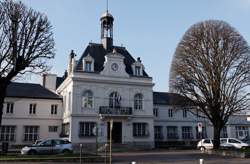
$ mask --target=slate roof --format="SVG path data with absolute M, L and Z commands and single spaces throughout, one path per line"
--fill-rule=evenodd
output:
M 82 61 L 84 57 L 85 57 L 89 54 L 90 56 L 94 58 L 95 62 L 94 63 L 94 71 L 97 72 L 101 72 L 103 69 L 104 64 L 105 60 L 105 55 L 109 53 L 111 53 L 105 49 L 104 48 L 102 44 L 93 43 L 89 43 L 89 44 L 78 61 L 75 68 L 76 71 L 82 71 L 83 69 L 83 65 Z M 135 61 L 135 60 L 131 55 L 125 48 L 126 47 L 114 46 L 112 47 L 116 49 L 116 51 L 125 57 L 124 62 L 126 66 L 126 71 L 129 75 L 133 76 L 132 68 L 131 66 Z M 147 73 L 144 70 L 143 75 L 145 77 L 149 77 Z
M 29 83 L 22 83 L 12 82 L 7 88 L 6 96 L 9 97 L 17 97 L 26 98 L 43 99 L 62 99 L 60 96 L 53 92 L 45 88 L 39 84 Z
M 161 92 L 153 92 L 153 103 L 157 105 L 189 105 L 191 104 L 189 100 L 188 102 L 188 99 L 180 95 L 175 93 Z
M 235 124 L 240 125 L 249 125 L 250 123 L 247 119 L 247 116 L 245 115 L 234 115 L 232 116 L 228 119 L 228 120 L 227 124 L 232 125 L 237 125 Z
M 58 88 L 61 84 L 66 78 L 67 77 L 57 77 L 56 80 L 56 88 Z

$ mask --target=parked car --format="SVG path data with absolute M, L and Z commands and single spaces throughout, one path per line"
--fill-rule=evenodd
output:
M 220 145 L 221 147 L 225 147 L 226 148 L 230 147 L 238 149 L 243 149 L 249 147 L 249 144 L 242 142 L 242 141 L 235 138 L 221 138 L 220 141 L 221 144 Z
M 26 146 L 21 149 L 21 154 L 25 155 L 26 154 L 30 155 L 41 154 L 51 154 L 68 153 L 72 153 L 73 151 L 72 145 L 70 141 L 63 139 L 46 139 L 44 140 L 40 140 L 36 141 L 36 143 L 30 146 Z
M 202 151 L 206 150 L 207 149 L 208 150 L 213 149 L 213 143 L 212 139 L 210 139 L 206 138 L 208 139 L 203 139 L 198 142 L 197 147 L 199 149 Z
M 249 144 L 243 142 L 235 138 L 220 138 L 220 146 L 223 148 L 230 148 L 243 149 L 250 146 L 249 145 Z M 201 150 L 202 151 L 206 150 L 213 149 L 213 140 L 211 139 L 203 139 L 199 141 L 197 145 L 197 148 Z

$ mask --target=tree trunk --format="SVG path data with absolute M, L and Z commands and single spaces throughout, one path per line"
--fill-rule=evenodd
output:
M 214 138 L 213 145 L 214 146 L 213 149 L 219 149 L 220 145 L 220 134 L 221 128 L 220 127 L 216 127 L 215 124 L 213 128 L 214 130 L 214 136 L 213 140 Z
M 9 83 L 9 82 L 4 81 L 6 80 L 0 80 L 0 127 L 2 125 L 2 121 L 3 109 L 4 101 L 6 94 L 7 87 Z

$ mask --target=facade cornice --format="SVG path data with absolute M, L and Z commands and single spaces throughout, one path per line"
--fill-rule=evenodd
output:
M 94 118 L 99 117 L 97 114 L 72 114 L 69 116 L 74 117 L 86 117 L 90 118 L 91 117 L 96 117 Z
M 208 123 L 208 121 L 204 121 L 203 119 L 203 121 L 199 120 L 182 120 L 184 119 L 180 120 L 173 120 L 159 119 L 154 119 L 154 122 L 175 122 L 176 124 L 176 122 L 180 123 L 189 122 L 195 123 L 200 122 L 204 122 Z
M 62 121 L 62 118 L 61 117 L 57 118 L 49 117 L 35 117 L 37 116 L 29 117 L 10 117 L 6 116 L 8 117 L 4 116 L 3 115 L 3 120 L 5 119 L 8 120 L 6 119 L 10 120 L 17 119 L 22 119 L 37 120 L 55 120 Z
M 150 115 L 133 115 L 129 117 L 133 118 L 154 118 L 154 116 Z
M 152 79 L 148 80 L 141 80 L 130 78 L 117 78 L 108 76 L 94 77 L 78 77 L 76 76 L 72 78 L 74 80 L 72 81 L 88 82 L 101 83 L 114 84 L 125 85 L 148 86 L 153 87 L 154 85 L 154 83 L 152 83 Z
M 53 100 L 62 101 L 62 97 L 54 98 L 45 98 L 39 97 L 35 98 L 37 97 L 33 97 L 19 96 L 21 97 L 15 96 L 9 96 L 5 98 L 13 98 L 24 99 L 28 99 L 41 100 L 45 100 L 43 101 L 48 100 Z

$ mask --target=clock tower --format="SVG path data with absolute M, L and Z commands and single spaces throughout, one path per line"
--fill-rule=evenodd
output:
M 103 13 L 100 19 L 101 23 L 101 41 L 104 48 L 105 49 L 109 51 L 111 51 L 113 46 L 113 23 L 114 19 L 112 15 L 108 12 L 108 9 L 107 11 Z

